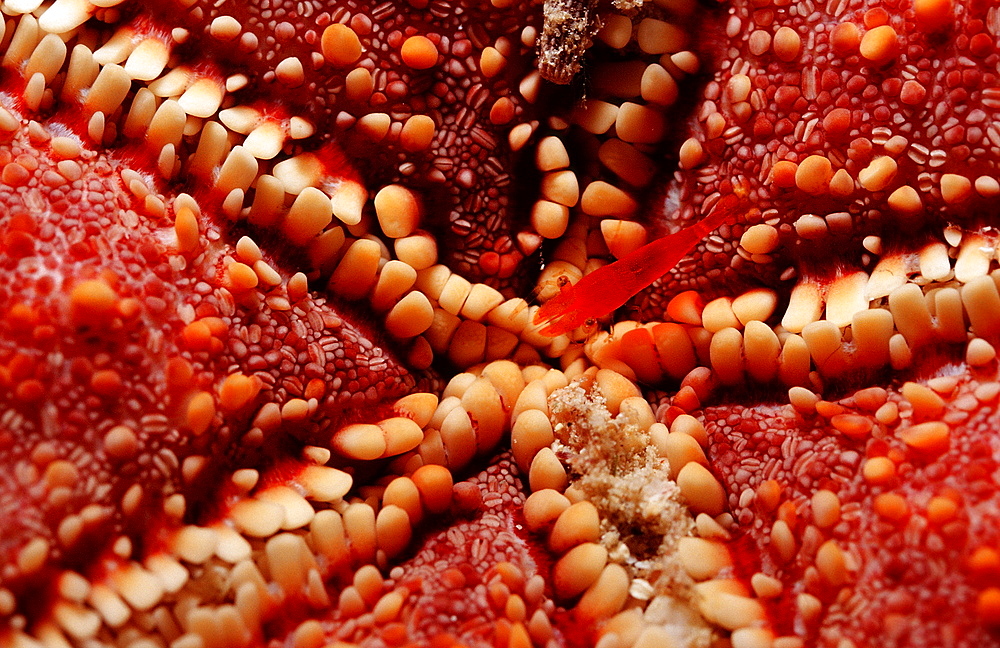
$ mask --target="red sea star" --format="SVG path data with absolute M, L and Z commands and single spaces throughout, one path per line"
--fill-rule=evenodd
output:
M 231 646 L 281 644 L 315 648 L 341 640 L 367 645 L 838 646 L 993 645 L 1000 606 L 995 443 L 997 296 L 980 221 L 997 188 L 988 119 L 993 106 L 995 9 L 927 0 L 876 6 L 842 1 L 826 8 L 759 2 L 701 11 L 687 1 L 546 4 L 518 2 L 256 3 L 146 3 L 8 0 L 0 118 L 2 167 L 0 377 L 0 521 L 0 637 L 15 645 Z M 669 231 L 720 204 L 728 222 L 636 304 L 648 324 L 624 323 L 581 344 L 540 334 L 525 297 L 527 258 L 542 250 L 541 301 L 606 261 L 639 248 L 650 233 L 638 220 Z M 575 60 L 596 31 L 578 87 L 550 89 L 534 69 L 537 41 L 547 76 L 569 80 L 551 61 Z M 711 74 L 694 108 L 675 104 L 700 60 Z M 745 383 L 792 386 L 789 405 L 776 404 Z M 824 244 L 831 236 L 856 253 L 834 272 Z M 647 403 L 632 380 L 682 386 Z M 888 222 L 913 222 L 920 206 L 926 232 L 896 234 Z M 885 389 L 854 387 L 890 364 Z M 953 160 L 938 160 L 941 141 L 955 147 Z M 974 229 L 937 232 L 947 219 Z M 922 134 L 907 111 L 927 115 Z
M 997 194 L 996 148 L 987 132 L 998 59 L 992 34 L 995 10 L 976 4 L 925 3 L 872 5 L 844 2 L 802 15 L 767 5 L 733 5 L 722 30 L 704 35 L 720 52 L 679 154 L 678 180 L 663 192 L 664 227 L 675 227 L 735 196 L 742 208 L 713 236 L 635 303 L 646 324 L 626 323 L 587 342 L 591 359 L 650 382 L 683 377 L 682 390 L 667 403 L 666 422 L 711 397 L 733 402 L 705 409 L 707 453 L 728 494 L 725 504 L 739 523 L 737 573 L 757 579 L 752 590 L 762 599 L 777 597 L 772 612 L 778 634 L 801 634 L 823 645 L 862 645 L 875 635 L 892 645 L 988 645 L 996 639 L 997 487 L 995 336 L 997 332 L 995 276 L 989 276 L 994 240 L 988 214 Z M 752 382 L 790 385 L 791 405 L 753 405 L 753 398 L 715 392 Z M 903 373 L 887 388 L 857 389 L 873 371 L 889 365 Z M 623 279 L 584 282 L 587 295 L 607 294 L 632 275 L 622 264 Z M 733 574 L 727 559 L 701 566 L 703 577 Z M 839 397 L 826 402 L 804 387 L 825 389 Z M 703 509 L 717 515 L 722 500 L 706 499 Z M 828 251 L 832 242 L 843 250 L 832 264 Z M 572 290 L 560 302 L 576 305 Z

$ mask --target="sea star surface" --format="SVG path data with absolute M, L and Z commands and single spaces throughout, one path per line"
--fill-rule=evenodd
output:
M 4 0 L 0 82 L 0 643 L 17 647 L 446 646 L 833 648 L 1000 645 L 1000 443 L 996 439 L 1000 326 L 996 234 L 1000 10 L 978 1 L 742 0 L 705 7 L 689 0 L 285 1 Z

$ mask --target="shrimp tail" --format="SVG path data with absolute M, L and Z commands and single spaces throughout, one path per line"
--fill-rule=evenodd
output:
M 537 312 L 533 322 L 537 325 L 544 325 L 540 332 L 544 335 L 554 337 L 573 330 L 590 320 L 605 316 L 623 305 L 630 299 L 669 271 L 702 240 L 732 217 L 737 200 L 735 196 L 729 196 L 732 200 L 721 199 L 716 207 L 700 221 L 684 229 L 651 242 L 616 261 L 600 268 L 583 277 L 575 286 L 563 288 L 560 294 L 546 302 Z

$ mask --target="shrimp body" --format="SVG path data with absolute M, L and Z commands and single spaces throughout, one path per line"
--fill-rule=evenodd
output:
M 559 294 L 544 304 L 538 311 L 534 319 L 535 324 L 545 324 L 540 333 L 553 337 L 571 331 L 592 319 L 602 317 L 622 306 L 631 298 L 669 271 L 701 241 L 733 216 L 736 196 L 728 196 L 729 200 L 720 200 L 715 209 L 697 223 L 647 244 L 616 261 L 600 268 L 583 277 L 575 286 L 563 288 Z

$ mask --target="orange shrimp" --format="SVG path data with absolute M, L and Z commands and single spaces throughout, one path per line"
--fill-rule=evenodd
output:
M 547 302 L 537 312 L 533 322 L 537 325 L 544 323 L 541 334 L 554 337 L 573 330 L 590 320 L 604 316 L 622 306 L 632 297 L 668 272 L 704 238 L 733 217 L 738 198 L 731 195 L 719 201 L 713 210 L 700 221 L 684 229 L 649 243 L 616 261 L 600 268 L 583 277 L 575 286 L 563 288 L 559 294 Z

